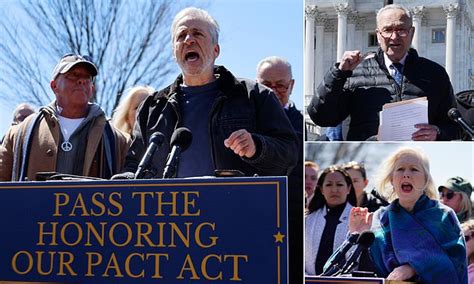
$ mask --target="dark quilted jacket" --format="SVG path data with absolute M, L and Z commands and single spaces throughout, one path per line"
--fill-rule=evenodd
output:
M 379 122 L 379 112 L 384 104 L 421 97 L 428 97 L 428 115 L 429 123 L 438 126 L 441 131 L 436 140 L 451 140 L 460 138 L 460 131 L 455 123 L 450 121 L 447 115 L 448 110 L 456 105 L 450 80 L 444 68 L 433 61 L 418 56 L 416 50 L 410 49 L 405 63 L 403 83 L 401 87 L 397 85 L 386 68 L 384 62 L 383 52 L 379 49 L 375 57 L 364 61 L 353 71 L 342 71 L 337 68 L 338 63 L 330 69 L 319 86 L 308 108 L 308 112 L 312 120 L 320 126 L 336 126 L 349 116 L 351 117 L 347 140 L 365 140 L 377 134 Z

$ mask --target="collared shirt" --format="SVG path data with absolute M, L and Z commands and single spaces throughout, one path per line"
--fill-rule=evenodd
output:
M 384 57 L 384 62 L 387 69 L 392 77 L 396 76 L 395 75 L 395 71 L 394 69 L 390 67 L 393 63 L 386 54 L 385 52 L 383 53 Z M 404 67 L 406 59 L 408 55 L 408 53 L 406 53 L 402 59 L 398 62 L 401 63 Z

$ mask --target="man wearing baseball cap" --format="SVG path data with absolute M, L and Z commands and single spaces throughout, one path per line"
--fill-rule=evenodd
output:
M 126 137 L 109 124 L 102 109 L 96 104 L 89 102 L 94 92 L 94 78 L 98 73 L 98 69 L 90 57 L 73 54 L 67 54 L 61 58 L 52 73 L 50 86 L 55 95 L 56 99 L 48 105 L 41 108 L 38 113 L 27 118 L 24 122 L 9 129 L 0 150 L 0 180 L 22 181 L 27 180 L 35 180 L 37 172 L 55 172 L 65 174 L 108 178 L 121 169 L 124 157 L 128 150 L 128 142 Z
M 460 222 L 463 222 L 471 218 L 472 210 L 472 204 L 470 199 L 472 191 L 472 185 L 468 181 L 461 177 L 457 176 L 448 179 L 444 185 L 438 187 L 438 191 L 440 192 L 441 202 L 446 205 L 452 208 L 455 212 Z

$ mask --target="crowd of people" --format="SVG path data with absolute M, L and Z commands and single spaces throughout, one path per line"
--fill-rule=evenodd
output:
M 173 140 L 186 127 L 189 146 L 182 152 L 175 170 L 166 177 L 180 178 L 218 175 L 221 170 L 244 176 L 288 176 L 289 231 L 291 236 L 289 243 L 290 280 L 296 282 L 303 279 L 302 207 L 303 115 L 289 99 L 295 82 L 293 77 L 290 63 L 283 58 L 274 56 L 267 57 L 257 64 L 257 76 L 255 80 L 239 78 L 223 66 L 214 65 L 221 51 L 219 44 L 219 25 L 207 11 L 191 7 L 182 10 L 174 18 L 171 28 L 171 36 L 173 56 L 181 72 L 174 82 L 159 91 L 149 86 L 133 86 L 115 110 L 112 120 L 108 119 L 101 106 L 91 101 L 95 87 L 94 82 L 101 72 L 91 57 L 78 54 L 68 54 L 60 58 L 52 73 L 50 87 L 56 99 L 36 112 L 22 103 L 15 112 L 14 121 L 4 137 L 0 149 L 0 181 L 31 181 L 65 177 L 113 179 L 150 178 L 163 178 L 166 163 L 170 154 Z M 154 153 L 148 166 L 137 171 L 143 156 L 152 142 L 161 144 Z M 161 141 L 157 142 L 149 139 L 159 136 Z
M 403 6 L 396 4 L 390 4 L 378 10 L 376 18 L 376 34 L 379 47 L 376 52 L 369 54 L 364 54 L 359 50 L 346 51 L 330 69 L 325 75 L 307 108 L 308 113 L 314 123 L 319 126 L 328 127 L 327 134 L 320 139 L 327 140 L 348 140 L 353 141 L 378 140 L 381 122 L 379 118 L 379 113 L 386 104 L 420 98 L 426 98 L 428 102 L 428 107 L 427 111 L 428 121 L 413 125 L 413 131 L 408 140 L 420 141 L 453 140 L 461 139 L 462 129 L 447 115 L 450 109 L 459 107 L 454 95 L 450 79 L 445 69 L 440 65 L 426 58 L 419 56 L 417 52 L 411 45 L 415 30 L 412 16 L 409 10 Z
M 171 29 L 173 54 L 181 74 L 167 87 L 157 90 L 149 86 L 133 86 L 114 112 L 112 120 L 108 119 L 100 105 L 92 102 L 95 78 L 101 74 L 91 57 L 75 54 L 68 54 L 60 58 L 52 73 L 50 87 L 56 98 L 51 103 L 36 110 L 27 104 L 20 104 L 15 111 L 12 124 L 2 140 L 0 148 L 0 181 L 32 181 L 64 175 L 86 178 L 117 179 L 135 179 L 140 162 L 156 133 L 161 133 L 161 144 L 140 176 L 146 178 L 163 178 L 166 165 L 177 129 L 188 128 L 193 138 L 170 177 L 215 176 L 221 170 L 233 170 L 234 174 L 249 176 L 288 176 L 289 254 L 289 283 L 302 283 L 304 266 L 305 275 L 321 275 L 328 270 L 327 263 L 343 244 L 367 231 L 374 232 L 374 242 L 359 255 L 357 268 L 388 279 L 421 281 L 427 283 L 467 283 L 468 271 L 474 271 L 474 223 L 472 219 L 471 184 L 466 179 L 456 176 L 436 187 L 431 176 L 428 157 L 415 148 L 402 148 L 391 154 L 379 168 L 375 190 L 368 191 L 369 178 L 363 163 L 353 161 L 321 169 L 315 161 L 303 161 L 303 116 L 289 98 L 295 83 L 290 64 L 284 58 L 272 56 L 263 59 L 257 64 L 255 80 L 239 78 L 223 66 L 214 65 L 221 51 L 219 44 L 219 24 L 204 10 L 191 7 L 180 11 L 174 18 Z M 420 57 L 410 46 L 414 31 L 410 13 L 400 5 L 388 5 L 377 13 L 377 35 L 381 50 L 371 58 L 363 58 L 360 51 L 347 51 L 342 58 L 326 75 L 308 107 L 309 116 L 319 125 L 336 127 L 350 116 L 347 140 L 367 140 L 376 136 L 379 123 L 378 113 L 386 103 L 420 97 L 428 98 L 428 123 L 417 124 L 411 139 L 420 141 L 449 140 L 460 138 L 462 132 L 446 115 L 448 109 L 456 106 L 450 81 L 444 69 L 430 60 Z
M 408 281 L 417 281 L 423 283 L 468 283 L 468 263 L 470 271 L 474 270 L 472 244 L 474 233 L 473 227 L 471 194 L 473 189 L 470 181 L 458 176 L 450 177 L 444 184 L 436 186 L 430 173 L 429 159 L 421 149 L 410 147 L 402 147 L 394 152 L 378 167 L 374 190 L 370 191 L 366 188 L 368 181 L 363 164 L 354 161 L 339 165 L 331 165 L 319 172 L 319 167 L 315 162 L 305 161 L 305 167 L 307 204 L 305 222 L 305 274 L 310 275 L 320 275 L 326 271 L 325 267 L 339 249 L 351 236 L 370 231 L 374 233 L 374 242 L 360 256 L 355 269 L 369 272 L 373 275 L 391 280 Z M 469 274 L 470 284 L 474 279 L 474 274 Z M 350 250 L 344 259 L 350 258 Z
M 192 132 L 192 143 L 182 156 L 174 177 L 214 176 L 216 170 L 229 169 L 239 171 L 244 175 L 290 175 L 289 183 L 293 189 L 302 187 L 302 166 L 296 167 L 298 160 L 303 160 L 303 116 L 289 99 L 294 83 L 290 65 L 285 59 L 274 56 L 263 59 L 257 66 L 257 80 L 239 79 L 223 66 L 214 65 L 220 52 L 218 23 L 204 10 L 190 7 L 183 10 L 176 15 L 171 26 L 173 54 L 181 73 L 172 84 L 158 91 L 149 86 L 133 86 L 114 111 L 113 119 L 109 120 L 100 106 L 91 102 L 96 78 L 100 73 L 92 57 L 75 54 L 67 54 L 60 59 L 52 73 L 50 87 L 56 98 L 49 105 L 43 106 L 36 112 L 26 104 L 19 105 L 14 115 L 14 121 L 5 136 L 0 151 L 0 180 L 13 181 L 36 180 L 37 173 L 50 172 L 100 178 L 118 178 L 129 177 L 128 173 L 134 173 L 149 144 L 149 139 L 153 133 L 160 132 L 164 138 L 163 144 L 155 154 L 146 173 L 146 178 L 161 178 L 170 146 L 171 137 L 178 127 L 186 127 Z
M 329 166 L 321 170 L 314 161 L 305 161 L 305 188 L 306 206 L 305 229 L 305 274 L 327 276 L 346 274 L 355 270 L 364 271 L 372 275 L 392 280 L 428 283 L 468 283 L 468 266 L 472 264 L 472 206 L 471 198 L 472 186 L 465 178 L 455 176 L 447 180 L 445 184 L 436 187 L 431 176 L 428 157 L 420 150 L 413 148 L 401 148 L 390 155 L 378 169 L 375 189 L 370 191 L 366 188 L 368 180 L 364 165 L 357 162 Z M 316 125 L 327 127 L 325 140 L 379 140 L 381 125 L 379 112 L 390 103 L 425 97 L 428 104 L 428 122 L 415 124 L 409 140 L 419 141 L 456 140 L 466 136 L 448 115 L 450 110 L 458 107 L 450 80 L 444 68 L 431 60 L 421 57 L 411 45 L 415 29 L 410 11 L 401 5 L 391 3 L 377 11 L 376 22 L 376 32 L 379 48 L 377 52 L 363 55 L 360 50 L 346 51 L 325 75 L 307 108 L 308 114 Z M 469 274 L 469 283 L 474 283 L 474 274 Z M 357 249 L 347 249 L 353 245 Z M 469 269 L 474 271 L 474 264 Z

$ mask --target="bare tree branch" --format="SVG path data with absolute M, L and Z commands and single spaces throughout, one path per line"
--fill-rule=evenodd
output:
M 17 8 L 24 14 L 22 22 L 15 21 L 7 10 L 0 18 L 0 27 L 2 34 L 0 45 L 0 83 L 7 87 L 0 87 L 0 92 L 5 92 L 4 89 L 15 94 L 14 103 L 26 101 L 39 105 L 45 105 L 54 97 L 49 87 L 50 75 L 59 58 L 68 53 L 88 54 L 92 57 L 99 70 L 99 74 L 96 80 L 96 89 L 93 100 L 100 104 L 108 114 L 112 112 L 127 89 L 138 84 L 147 84 L 157 88 L 162 87 L 169 75 L 177 70 L 172 58 L 169 27 L 174 14 L 186 4 L 182 1 L 160 0 L 127 1 L 119 0 L 103 0 L 99 1 L 87 0 L 21 0 Z M 0 99 L 12 102 L 12 96 L 0 94 Z

